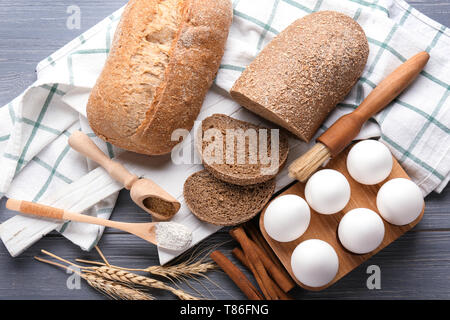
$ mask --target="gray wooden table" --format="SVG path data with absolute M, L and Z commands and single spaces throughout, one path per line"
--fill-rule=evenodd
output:
M 417 227 L 358 268 L 332 287 L 320 293 L 308 292 L 298 288 L 291 291 L 294 297 L 300 299 L 409 299 L 450 299 L 450 187 L 441 194 L 431 194 L 426 200 L 427 208 L 423 219 Z M 48 0 L 2 0 L 0 6 L 0 106 L 14 98 L 36 79 L 34 70 L 37 63 L 106 16 L 123 5 L 126 0 L 66 0 L 62 1 Z M 65 272 L 37 262 L 32 258 L 42 249 L 47 249 L 67 259 L 84 258 L 99 259 L 94 252 L 86 253 L 55 233 L 46 237 L 18 258 L 11 258 L 5 248 L 0 245 L 0 299 L 105 299 L 83 282 L 80 289 L 68 290 L 66 283 L 68 276 Z M 107 230 L 99 245 L 112 263 L 122 266 L 145 267 L 159 263 L 155 248 L 132 236 Z M 450 0 L 410 0 L 410 4 L 441 23 L 450 26 Z M 205 282 L 209 290 L 216 298 L 229 299 L 243 299 L 244 297 L 229 279 L 221 272 L 213 272 L 210 277 L 218 286 Z M 145 221 L 148 217 L 130 201 L 126 192 L 122 192 L 113 215 L 114 220 Z M 67 9 L 71 4 L 81 7 L 81 29 L 70 30 L 66 28 Z M 381 290 L 369 290 L 366 285 L 368 276 L 366 272 L 369 265 L 378 265 L 381 270 Z M 221 249 L 228 254 L 235 245 L 224 229 L 204 241 L 208 245 L 228 242 Z M 5 220 L 13 214 L 5 210 L 3 199 L 0 203 L 0 222 Z M 154 295 L 162 299 L 171 299 L 170 295 L 155 290 Z M 207 290 L 196 284 L 197 288 L 208 294 Z

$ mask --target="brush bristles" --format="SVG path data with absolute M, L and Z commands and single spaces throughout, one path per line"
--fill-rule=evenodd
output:
M 306 182 L 309 177 L 326 161 L 331 157 L 331 155 L 327 147 L 321 143 L 317 143 L 307 152 L 299 158 L 292 163 L 289 168 L 289 173 L 290 177 L 298 180 L 302 182 Z

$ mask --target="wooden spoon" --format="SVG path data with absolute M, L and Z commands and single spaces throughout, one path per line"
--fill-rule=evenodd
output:
M 130 191 L 130 196 L 135 203 L 144 210 L 152 215 L 159 220 L 169 220 L 177 213 L 181 205 L 176 199 L 151 180 L 143 178 L 141 179 L 137 176 L 131 173 L 121 164 L 112 160 L 102 152 L 88 136 L 80 131 L 75 131 L 69 138 L 69 145 L 75 150 L 102 166 L 110 175 L 115 180 L 123 184 L 126 189 Z
M 47 218 L 61 220 L 68 220 L 114 228 L 137 236 L 151 243 L 170 250 L 182 250 L 188 248 L 192 240 L 192 233 L 183 225 L 178 223 L 170 222 L 140 223 L 129 223 L 113 221 L 76 213 L 72 213 L 64 210 L 44 205 L 20 200 L 8 199 L 6 206 L 7 209 L 27 214 Z

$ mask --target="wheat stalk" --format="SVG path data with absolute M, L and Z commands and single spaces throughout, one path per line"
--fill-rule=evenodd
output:
M 199 262 L 189 263 L 185 262 L 177 265 L 165 267 L 159 266 L 151 266 L 142 270 L 143 271 L 156 275 L 168 278 L 176 278 L 174 279 L 182 278 L 186 276 L 201 276 L 209 271 L 217 268 L 217 264 L 210 262 Z
M 79 272 L 75 270 L 71 270 L 78 274 L 82 278 L 93 288 L 109 297 L 113 299 L 132 300 L 153 300 L 152 296 L 141 291 L 127 286 L 123 284 L 118 283 L 108 280 L 102 278 L 95 274 L 89 273 L 83 271 Z M 41 262 L 56 266 L 66 270 L 68 270 L 68 267 L 59 263 L 47 260 L 39 257 L 35 257 L 35 259 Z
M 179 287 L 176 281 L 183 281 L 192 289 L 201 295 L 196 288 L 190 285 L 189 278 L 196 280 L 207 290 L 211 293 L 207 287 L 200 281 L 195 278 L 197 277 L 203 277 L 218 287 L 220 287 L 204 274 L 211 270 L 217 269 L 217 265 L 212 262 L 204 262 L 198 261 L 190 264 L 189 261 L 181 263 L 177 265 L 169 266 L 152 266 L 145 268 L 126 268 L 113 265 L 102 262 L 79 259 L 75 260 L 79 262 L 97 266 L 108 266 L 120 270 L 132 272 L 146 272 L 152 275 L 160 276 L 169 280 L 177 287 Z
M 84 278 L 90 285 L 105 294 L 113 298 L 124 299 L 129 299 L 126 295 L 122 297 L 114 292 L 118 285 L 122 286 L 120 293 L 127 291 L 129 297 L 142 297 L 142 299 L 154 299 L 148 295 L 133 287 L 142 287 L 162 289 L 170 292 L 183 300 L 200 300 L 200 298 L 191 295 L 179 287 L 173 280 L 184 281 L 193 289 L 201 295 L 197 290 L 189 285 L 186 278 L 191 278 L 197 280 L 196 277 L 202 277 L 212 282 L 205 274 L 211 270 L 217 269 L 217 265 L 213 262 L 202 258 L 198 261 L 194 261 L 202 254 L 192 254 L 188 260 L 176 265 L 168 266 L 152 266 L 142 269 L 121 268 L 110 264 L 99 248 L 95 247 L 103 261 L 99 262 L 80 259 L 76 259 L 76 261 L 93 265 L 92 267 L 81 266 L 64 259 L 44 250 L 41 252 L 58 260 L 81 269 L 80 276 L 89 276 L 89 280 Z M 158 280 L 133 273 L 135 271 L 146 272 L 155 275 L 160 276 L 172 281 L 177 288 L 172 287 Z M 47 260 L 37 258 L 38 260 L 56 265 L 67 269 L 67 267 L 60 264 L 50 262 Z M 93 276 L 97 277 L 96 280 Z
M 204 274 L 211 270 L 217 269 L 217 265 L 212 262 L 204 262 L 198 261 L 193 263 L 185 262 L 176 265 L 170 266 L 152 266 L 142 269 L 138 269 L 115 267 L 120 270 L 131 271 L 136 271 L 145 272 L 172 280 L 182 280 L 188 278 L 188 277 L 205 276 Z
M 85 271 L 87 273 L 91 273 L 104 278 L 105 279 L 113 281 L 117 281 L 123 283 L 132 285 L 136 285 L 144 287 L 155 288 L 168 291 L 170 292 L 182 300 L 199 300 L 199 298 L 193 296 L 187 293 L 180 289 L 176 289 L 158 280 L 136 274 L 127 271 L 112 267 L 104 266 L 99 267 L 92 267 Z
M 90 286 L 104 294 L 114 299 L 129 300 L 153 300 L 153 297 L 150 295 L 141 291 L 113 281 L 107 280 L 95 274 L 88 272 L 82 272 L 81 276 Z
M 145 272 L 149 273 L 153 275 L 164 277 L 171 280 L 181 280 L 187 277 L 204 276 L 204 274 L 212 270 L 217 269 L 217 265 L 212 262 L 204 262 L 199 261 L 192 263 L 184 262 L 176 265 L 170 266 L 152 266 L 145 268 L 131 268 L 121 267 L 113 265 L 109 265 L 109 266 L 119 270 L 123 270 L 133 272 Z M 81 259 L 76 259 L 77 262 L 100 266 L 108 266 L 106 263 Z

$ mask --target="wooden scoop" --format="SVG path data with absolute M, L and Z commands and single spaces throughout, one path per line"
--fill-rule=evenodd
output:
M 137 236 L 151 243 L 170 250 L 183 250 L 188 248 L 192 240 L 192 234 L 185 226 L 177 223 L 171 222 L 141 223 L 129 223 L 113 221 L 76 213 L 72 213 L 61 209 L 21 200 L 9 199 L 6 204 L 7 209 L 27 214 L 47 218 L 61 220 L 68 220 L 114 228 Z
M 130 191 L 131 198 L 141 208 L 152 215 L 159 220 L 169 220 L 177 213 L 181 206 L 179 202 L 154 182 L 148 179 L 143 178 L 141 179 L 137 176 L 131 173 L 121 164 L 112 160 L 103 153 L 88 136 L 80 131 L 76 131 L 69 137 L 69 144 L 73 149 L 102 166 L 110 175 L 115 180 L 123 184 L 126 189 Z

